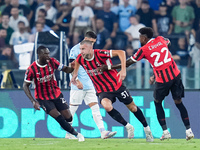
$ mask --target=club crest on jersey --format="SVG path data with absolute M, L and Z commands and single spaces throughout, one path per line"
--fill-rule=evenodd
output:
M 51 67 L 49 67 L 49 71 L 52 71 Z
M 99 68 L 101 66 L 98 61 L 97 63 L 96 61 L 96 64 Z

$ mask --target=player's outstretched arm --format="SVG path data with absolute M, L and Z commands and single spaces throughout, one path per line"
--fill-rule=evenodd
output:
M 108 70 L 115 69 L 120 69 L 121 68 L 121 64 L 118 64 L 110 66 L 104 65 L 103 65 L 100 67 L 98 67 L 98 71 L 102 71 L 101 72 Z M 126 61 L 126 67 L 128 67 L 134 63 L 136 62 L 134 61 L 130 58 L 129 57 Z
M 74 69 L 72 78 L 70 82 L 71 84 L 72 82 L 75 86 L 77 84 L 76 80 L 78 75 L 78 72 L 80 65 L 76 60 L 75 62 Z
M 66 66 L 63 66 L 62 71 L 66 73 L 72 73 L 74 69 L 74 68 Z
M 25 93 L 30 100 L 33 104 L 33 105 L 36 110 L 40 110 L 40 106 L 38 102 L 38 101 L 33 98 L 31 93 L 29 87 L 31 83 L 29 83 L 25 81 L 24 81 L 23 85 L 23 89 Z

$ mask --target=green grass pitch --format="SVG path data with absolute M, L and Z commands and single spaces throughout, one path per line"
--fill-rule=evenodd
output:
M 0 150 L 199 150 L 200 148 L 200 139 L 192 139 L 191 141 L 187 141 L 184 139 L 172 139 L 165 141 L 161 141 L 158 139 L 154 139 L 154 142 L 148 143 L 147 143 L 145 139 L 114 139 L 116 138 L 101 140 L 103 139 L 88 139 L 86 138 L 85 142 L 79 142 L 76 140 L 71 140 L 59 138 L 20 138 L 16 139 L 12 138 L 3 138 L 1 139 L 0 140 Z

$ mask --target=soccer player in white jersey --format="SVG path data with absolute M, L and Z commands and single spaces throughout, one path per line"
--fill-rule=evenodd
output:
M 114 136 L 117 132 L 106 131 L 104 126 L 102 116 L 101 116 L 98 102 L 96 94 L 95 89 L 92 82 L 87 74 L 83 68 L 84 67 L 80 67 L 78 72 L 77 85 L 75 85 L 71 84 L 70 97 L 70 110 L 73 117 L 75 113 L 80 105 L 81 105 L 83 100 L 84 100 L 85 104 L 89 106 L 92 111 L 93 118 L 97 126 L 101 133 L 101 138 L 104 139 L 109 138 Z M 80 53 L 80 43 L 76 45 L 71 49 L 69 58 L 70 60 L 70 67 L 71 65 L 71 64 L 76 58 Z M 92 31 L 88 31 L 85 35 L 85 40 L 89 40 L 93 42 L 96 42 L 96 37 L 97 39 L 96 33 Z M 66 133 L 66 134 L 65 138 L 69 139 L 73 139 L 76 137 L 69 133 Z

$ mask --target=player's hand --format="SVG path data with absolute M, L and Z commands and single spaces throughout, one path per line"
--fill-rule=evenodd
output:
M 126 75 L 126 71 L 122 71 L 122 70 L 116 75 L 119 76 L 120 76 L 118 81 L 119 83 L 121 79 L 123 81 L 125 79 Z
M 76 80 L 76 85 L 78 89 L 83 89 L 83 84 L 78 80 Z
M 36 110 L 40 110 L 40 105 L 38 101 L 33 101 L 33 105 Z
M 76 79 L 78 75 L 73 74 L 72 78 L 71 79 L 69 84 L 71 85 L 71 83 L 75 85 L 77 85 L 77 80 Z
M 104 64 L 102 64 L 102 66 L 97 68 L 97 71 L 102 72 L 107 71 L 108 70 L 108 66 Z
M 154 75 L 150 77 L 149 82 L 150 85 L 154 84 L 155 80 L 155 76 Z

